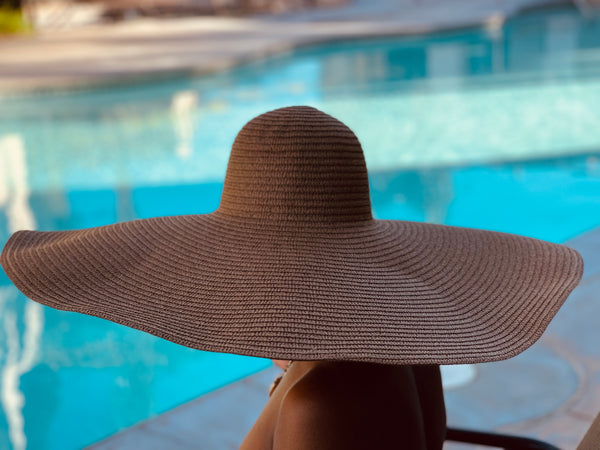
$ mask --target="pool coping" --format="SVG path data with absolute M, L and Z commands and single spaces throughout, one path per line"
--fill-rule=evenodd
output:
M 498 29 L 506 19 L 525 10 L 572 3 L 564 0 L 430 0 L 423 4 L 409 0 L 357 0 L 350 5 L 333 9 L 322 9 L 278 16 L 226 17 L 198 17 L 171 19 L 141 19 L 113 24 L 98 24 L 75 29 L 46 31 L 30 36 L 13 37 L 0 40 L 0 99 L 17 94 L 54 90 L 74 90 L 210 74 L 301 47 L 334 41 L 429 33 L 484 25 L 492 31 Z

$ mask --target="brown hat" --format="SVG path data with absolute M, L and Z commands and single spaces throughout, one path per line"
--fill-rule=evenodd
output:
M 197 349 L 280 359 L 309 360 L 348 360 L 403 364 L 422 363 L 446 364 L 491 361 L 512 357 L 535 343 L 583 274 L 583 261 L 577 252 L 565 246 L 505 233 L 405 221 L 372 219 L 367 174 L 362 147 L 350 128 L 324 113 L 310 107 L 291 107 L 268 112 L 250 121 L 236 137 L 228 165 L 220 208 L 211 214 L 152 218 L 81 230 L 53 232 L 19 231 L 10 238 L 1 255 L 0 261 L 9 278 L 27 297 L 51 307 L 100 317 Z

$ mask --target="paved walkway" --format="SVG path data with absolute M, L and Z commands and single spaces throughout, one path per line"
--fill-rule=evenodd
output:
M 572 294 L 540 340 L 526 352 L 511 360 L 475 366 L 477 375 L 473 381 L 458 388 L 446 390 L 446 398 L 449 424 L 476 429 L 491 430 L 533 437 L 547 441 L 565 450 L 574 449 L 600 409 L 600 329 L 597 323 L 600 316 L 600 227 L 567 243 L 581 253 L 585 262 L 584 279 Z M 92 447 L 92 450 L 122 450 L 132 448 L 185 450 L 200 448 L 209 450 L 236 449 L 267 401 L 268 386 L 280 370 L 273 367 L 194 400 L 182 406 L 116 435 Z M 451 444 L 444 448 L 453 450 L 472 447 Z
M 300 45 L 320 41 L 356 37 L 422 32 L 487 23 L 493 27 L 499 26 L 505 18 L 524 8 L 555 2 L 557 0 L 355 0 L 350 6 L 327 10 L 318 10 L 279 16 L 258 16 L 250 18 L 198 17 L 166 20 L 154 19 L 140 19 L 135 21 L 91 26 L 76 29 L 47 31 L 34 36 L 0 39 L 0 95 L 17 91 L 53 88 L 69 88 L 99 84 L 121 83 L 136 80 L 212 72 Z

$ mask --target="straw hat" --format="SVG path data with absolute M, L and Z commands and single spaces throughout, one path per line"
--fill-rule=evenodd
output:
M 280 359 L 309 360 L 347 360 L 402 364 L 425 363 L 446 364 L 489 361 L 510 358 L 534 344 L 582 276 L 583 262 L 578 252 L 564 246 L 506 233 L 405 221 L 377 220 L 372 219 L 367 174 L 362 148 L 353 132 L 337 120 L 311 107 L 290 107 L 268 112 L 250 121 L 235 138 L 228 166 L 220 207 L 211 214 L 152 218 L 81 230 L 53 232 L 19 231 L 6 243 L 0 261 L 9 278 L 28 297 L 50 307 L 92 315 L 147 332 L 185 346 L 198 349 Z

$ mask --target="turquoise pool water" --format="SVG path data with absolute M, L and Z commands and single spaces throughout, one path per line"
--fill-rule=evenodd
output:
M 495 29 L 471 29 L 426 36 L 329 44 L 300 50 L 214 76 L 108 89 L 40 95 L 0 97 L 0 246 L 16 228 L 33 228 L 46 230 L 88 227 L 156 215 L 208 213 L 218 206 L 229 149 L 237 131 L 253 116 L 282 105 L 307 104 L 320 108 L 347 123 L 362 141 L 370 173 L 372 204 L 376 217 L 423 221 L 507 231 L 561 243 L 600 224 L 600 23 L 582 20 L 573 9 L 555 9 L 523 15 Z M 52 310 L 24 299 L 0 271 L 0 449 L 74 449 L 90 444 L 123 428 L 269 365 L 269 360 L 194 351 L 98 319 Z

